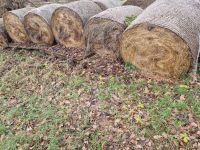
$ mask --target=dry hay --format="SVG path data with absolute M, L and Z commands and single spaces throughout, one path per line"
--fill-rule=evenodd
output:
M 91 18 L 86 25 L 84 29 L 84 35 L 86 42 L 87 47 L 86 51 L 89 52 L 94 51 L 103 57 L 109 57 L 114 59 L 119 57 L 120 42 L 121 36 L 126 27 L 125 21 L 127 16 L 138 16 L 142 11 L 142 9 L 138 7 L 132 6 L 120 6 L 122 7 L 111 8 L 96 15 Z
M 14 42 L 21 43 L 25 43 L 30 41 L 30 40 L 27 34 L 23 24 L 24 16 L 25 14 L 26 16 L 26 13 L 32 9 L 32 7 L 28 7 L 26 8 L 25 8 L 8 12 L 3 15 L 4 24 L 5 28 L 8 33 L 10 37 Z
M 64 6 L 57 9 L 56 10 L 52 16 L 51 24 L 53 33 L 57 42 L 67 47 L 81 47 L 81 48 L 85 47 L 83 35 L 83 29 L 85 24 L 90 17 L 100 12 L 101 12 L 101 10 L 98 5 L 90 1 L 76 1 L 78 2 L 74 2 L 64 5 Z
M 76 13 L 71 12 L 71 11 L 64 8 L 60 8 L 53 14 L 58 17 L 53 17 L 52 22 L 52 28 L 55 36 L 59 42 L 67 47 L 83 47 L 84 43 L 83 42 L 82 31 L 83 33 L 83 28 L 80 27 L 83 27 L 82 21 Z M 64 12 L 66 13 L 63 13 Z
M 94 50 L 97 53 L 102 57 L 113 57 L 111 58 L 119 57 L 119 53 L 118 52 L 120 45 L 119 46 L 120 41 L 120 37 L 123 32 L 125 28 L 125 25 L 118 23 L 108 19 L 92 19 L 87 25 L 84 32 L 86 33 L 85 35 L 87 47 L 87 52 L 90 52 Z
M 54 36 L 51 29 L 50 24 L 51 17 L 55 9 L 61 6 L 60 4 L 50 4 L 31 10 L 24 18 L 24 25 L 27 32 L 32 42 L 41 45 L 52 45 L 54 42 Z
M 129 62 L 132 63 L 139 68 L 145 71 L 158 74 L 162 76 L 173 78 L 177 78 L 190 71 L 194 68 L 194 72 L 198 71 L 197 70 L 196 63 L 197 59 L 199 44 L 199 37 L 198 33 L 200 24 L 199 9 L 200 4 L 196 1 L 191 0 L 187 0 L 183 1 L 181 0 L 171 1 L 160 0 L 156 1 L 143 11 L 143 13 L 136 18 L 126 30 L 123 34 L 121 48 L 121 54 L 125 62 Z
M 54 41 L 53 35 L 51 29 L 48 25 L 45 20 L 38 15 L 36 14 L 29 13 L 28 17 L 25 18 L 25 20 L 24 24 L 27 32 L 32 42 L 35 43 L 44 45 L 48 44 L 46 45 L 52 45 Z
M 126 31 L 123 36 L 121 47 L 121 55 L 124 60 L 131 63 L 136 65 L 136 67 L 140 68 L 145 71 L 150 71 L 157 74 L 168 77 L 178 77 L 183 74 L 187 72 L 191 66 L 191 57 L 190 50 L 186 43 L 181 38 L 171 31 L 157 26 L 153 26 L 148 24 L 143 24 L 135 27 Z

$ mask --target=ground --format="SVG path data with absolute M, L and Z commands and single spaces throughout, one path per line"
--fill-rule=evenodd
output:
M 192 83 L 190 77 L 185 76 L 179 81 L 169 81 L 155 80 L 146 77 L 132 65 L 128 64 L 124 66 L 120 63 L 110 61 L 106 59 L 102 59 L 97 56 L 93 56 L 76 65 L 68 65 L 67 60 L 60 60 L 36 51 L 19 50 L 15 51 L 9 50 L 5 50 L 0 52 L 0 150 L 13 150 L 18 149 L 23 150 L 27 149 L 42 150 L 46 149 L 51 150 L 61 149 L 65 150 L 84 150 L 88 149 L 92 150 L 117 149 L 121 150 L 136 149 L 200 149 L 200 85 L 196 83 Z M 199 78 L 200 72 L 197 73 Z

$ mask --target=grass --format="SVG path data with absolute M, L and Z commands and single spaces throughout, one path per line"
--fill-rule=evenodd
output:
M 29 52 L 25 50 L 17 52 L 2 52 L 0 55 L 0 73 L 1 77 L 0 84 L 0 149 L 8 150 L 25 149 L 46 149 L 50 150 L 65 149 L 83 149 L 102 150 L 107 148 L 116 149 L 137 148 L 137 146 L 145 148 L 150 147 L 154 149 L 177 149 L 181 148 L 190 149 L 198 142 L 197 132 L 200 128 L 199 124 L 200 120 L 200 89 L 199 85 L 190 84 L 191 79 L 187 77 L 173 85 L 168 83 L 161 83 L 139 77 L 127 81 L 124 76 L 116 76 L 112 75 L 105 77 L 97 75 L 91 75 L 83 72 L 72 74 L 65 61 L 53 60 L 36 52 Z M 127 71 L 132 72 L 138 71 L 135 66 L 126 63 L 125 67 Z
M 138 17 L 136 16 L 127 16 L 125 20 L 125 24 L 128 26 Z

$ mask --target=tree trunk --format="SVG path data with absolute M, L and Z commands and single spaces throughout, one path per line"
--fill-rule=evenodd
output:
M 85 24 L 91 16 L 93 16 L 98 13 L 102 11 L 98 5 L 91 1 L 83 0 L 81 1 L 73 2 L 65 5 L 59 8 L 53 13 L 51 21 L 52 29 L 54 35 L 56 39 L 56 41 L 67 47 L 84 47 L 83 29 Z
M 29 39 L 24 27 L 23 23 L 24 19 L 24 17 L 28 12 L 29 11 L 34 8 L 32 7 L 29 7 L 21 9 L 11 11 L 4 14 L 3 16 L 4 24 L 5 28 L 9 35 L 12 40 L 17 43 L 24 43 L 29 42 Z
M 54 41 L 54 38 L 50 25 L 51 18 L 53 13 L 58 7 L 63 6 L 59 4 L 48 4 L 32 10 L 24 17 L 24 25 L 27 32 L 32 42 L 41 45 L 52 45 Z
M 100 55 L 100 56 L 104 57 L 108 56 L 114 58 L 114 59 L 119 57 L 119 53 L 120 41 L 121 36 L 126 27 L 125 21 L 127 16 L 138 16 L 142 11 L 142 9 L 136 6 L 120 6 L 122 7 L 117 7 L 108 9 L 92 17 L 87 23 L 84 30 L 84 34 L 86 45 L 87 45 L 86 52 L 87 53 L 94 51 Z
M 6 32 L 5 31 L 3 23 L 3 19 L 1 17 L 0 20 L 0 50 L 1 50 L 7 47 L 8 46 L 9 38 Z
M 137 67 L 143 70 L 153 73 L 168 77 L 179 77 L 183 74 L 187 73 L 191 69 L 191 65 L 196 63 L 198 58 L 197 59 L 198 52 L 199 40 L 200 18 L 200 2 L 192 0 L 175 0 L 158 0 L 148 7 L 126 30 L 123 34 L 121 48 L 121 54 L 125 62 L 128 62 L 133 64 Z
M 146 8 L 156 0 L 128 0 L 126 1 L 125 1 L 123 5 L 131 5 L 138 6 L 144 9 Z
M 98 5 L 99 5 L 99 7 L 103 10 L 105 10 L 109 8 L 112 8 L 120 6 L 123 4 L 122 0 L 91 0 L 94 2 Z

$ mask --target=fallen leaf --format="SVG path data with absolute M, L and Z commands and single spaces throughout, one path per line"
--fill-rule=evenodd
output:
M 188 143 L 190 140 L 189 135 L 188 137 L 187 133 L 182 133 L 184 134 L 180 134 L 180 137 L 184 143 Z

